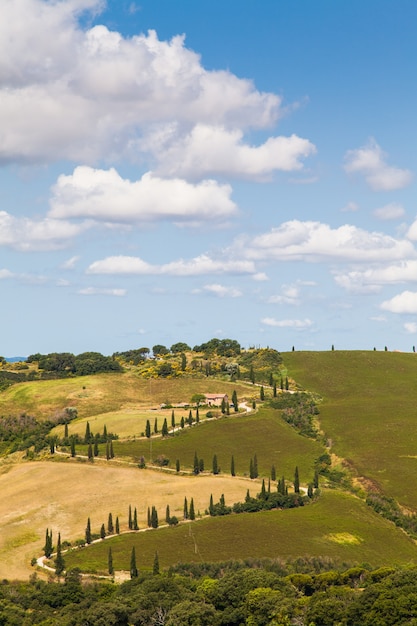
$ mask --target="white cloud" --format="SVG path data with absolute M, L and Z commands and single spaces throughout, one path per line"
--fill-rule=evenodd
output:
M 258 179 L 269 178 L 274 171 L 292 171 L 302 169 L 303 165 L 301 159 L 316 153 L 316 148 L 312 143 L 295 135 L 288 137 L 271 137 L 263 144 L 259 146 L 249 146 L 243 142 L 243 133 L 240 129 L 227 130 L 226 128 L 197 124 L 188 135 L 177 141 L 172 141 L 170 136 L 165 138 L 166 144 L 162 150 L 160 143 L 151 141 L 158 146 L 159 160 L 157 172 L 166 175 L 198 178 L 210 175 L 224 175 Z
M 417 241 L 417 218 L 411 225 L 406 234 L 406 237 L 411 240 L 413 241 Z
M 383 267 L 376 267 L 363 270 L 355 270 L 344 273 L 339 273 L 335 274 L 335 280 L 339 285 L 348 290 L 354 292 L 373 292 L 378 291 L 382 285 L 403 283 L 406 282 L 417 282 L 417 260 L 406 260 L 400 263 Z
M 410 184 L 412 177 L 412 172 L 406 169 L 402 169 L 388 165 L 386 161 L 386 155 L 374 139 L 371 139 L 366 146 L 356 149 L 348 151 L 345 156 L 345 171 L 349 173 L 358 173 L 363 174 L 368 185 L 375 191 L 389 191 L 402 188 Z
M 180 222 L 191 222 L 195 225 L 204 221 L 223 220 L 235 214 L 238 210 L 235 204 L 230 198 L 232 190 L 229 185 L 221 185 L 212 180 L 206 180 L 194 185 L 180 179 L 161 179 L 149 173 L 143 175 L 140 180 L 133 182 L 122 178 L 114 168 L 107 170 L 96 169 L 86 166 L 75 167 L 73 175 L 61 175 L 54 186 L 49 215 L 54 218 L 90 217 L 99 220 L 119 222 L 144 222 L 167 219 Z
M 356 202 L 350 201 L 341 209 L 341 212 L 355 212 L 359 210 L 359 206 Z
M 0 280 L 2 279 L 6 279 L 11 278 L 14 276 L 13 273 L 8 270 L 3 268 L 4 269 L 0 269 Z
M 407 332 L 411 334 L 416 334 L 417 332 L 417 323 L 413 322 L 407 322 L 409 323 L 404 323 L 404 327 Z
M 390 299 L 385 301 L 381 303 L 381 309 L 389 311 L 394 313 L 405 314 L 417 314 L 417 292 L 412 292 L 407 290 Z
M 278 295 L 273 295 L 268 298 L 268 303 L 276 304 L 280 304 L 299 305 L 301 301 L 300 300 L 300 290 L 298 285 L 282 285 L 282 294 Z
M 255 237 L 251 240 L 242 238 L 236 242 L 235 247 L 239 249 L 242 256 L 255 260 L 301 260 L 313 262 L 334 261 L 380 261 L 395 260 L 417 256 L 414 247 L 409 241 L 396 239 L 383 233 L 369 232 L 352 225 L 347 224 L 334 229 L 328 225 L 319 222 L 292 220 L 285 223 L 267 233 Z
M 63 269 L 73 269 L 76 265 L 80 258 L 79 256 L 73 256 L 62 264 L 61 267 Z
M 269 279 L 266 273 L 262 272 L 257 272 L 252 276 L 253 280 L 260 282 L 268 281 Z
M 405 212 L 404 207 L 397 203 L 390 203 L 374 210 L 373 215 L 379 219 L 384 220 L 391 220 L 398 219 L 404 216 Z
M 126 295 L 127 291 L 126 289 L 117 288 L 111 289 L 113 288 L 100 288 L 88 287 L 79 290 L 78 293 L 82 295 L 107 295 L 119 297 L 122 297 Z
M 0 211 L 0 246 L 5 246 L 13 248 L 20 251 L 43 250 L 51 250 L 64 247 L 73 238 L 91 227 L 91 222 L 86 222 L 79 224 L 74 224 L 70 222 L 47 218 L 36 220 L 24 217 L 20 218 L 15 217 L 4 211 Z
M 144 261 L 140 257 L 118 256 L 109 257 L 105 259 L 93 262 L 87 270 L 87 273 L 94 274 L 114 274 L 137 275 L 161 275 L 184 276 L 195 276 L 207 274 L 251 274 L 255 273 L 255 266 L 251 261 L 239 260 L 215 260 L 206 255 L 201 255 L 190 260 L 184 260 L 182 259 L 161 265 L 152 265 Z
M 197 54 L 186 48 L 183 36 L 175 36 L 169 41 L 160 41 L 154 31 L 126 38 L 100 24 L 84 31 L 77 22 L 79 13 L 85 9 L 99 10 L 104 3 L 97 0 L 66 0 L 50 2 L 43 0 L 3 0 L 0 4 L 0 118 L 2 122 L 2 139 L 0 149 L 0 160 L 7 162 L 27 160 L 32 162 L 65 159 L 92 164 L 99 159 L 118 158 L 123 155 L 137 156 L 141 149 L 141 138 L 150 126 L 177 121 L 186 134 L 197 123 L 234 128 L 267 127 L 274 123 L 281 114 L 281 98 L 273 94 L 259 92 L 249 80 L 241 79 L 226 71 L 205 71 Z
M 194 293 L 200 293 L 205 292 L 222 298 L 227 297 L 236 298 L 242 296 L 242 292 L 234 287 L 229 287 L 219 284 L 209 284 L 195 291 Z
M 274 327 L 285 328 L 292 328 L 297 330 L 301 330 L 309 328 L 313 325 L 313 322 L 307 318 L 303 320 L 296 319 L 292 319 L 278 320 L 274 318 L 266 317 L 260 321 L 265 325 Z

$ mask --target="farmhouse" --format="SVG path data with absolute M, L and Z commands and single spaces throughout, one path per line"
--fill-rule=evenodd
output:
M 221 394 L 205 394 L 205 403 L 209 406 L 221 406 L 223 401 L 226 403 L 230 400 L 228 400 L 228 395 L 223 393 Z

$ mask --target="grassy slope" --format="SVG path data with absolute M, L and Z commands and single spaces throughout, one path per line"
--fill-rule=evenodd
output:
M 182 467 L 192 468 L 195 452 L 204 460 L 206 469 L 211 471 L 213 455 L 217 455 L 219 465 L 224 473 L 230 473 L 231 456 L 234 456 L 236 473 L 244 475 L 249 473 L 250 459 L 257 455 L 260 476 L 269 476 L 273 463 L 279 478 L 282 474 L 289 480 L 293 479 L 295 466 L 298 464 L 301 482 L 306 484 L 312 480 L 314 472 L 314 461 L 322 452 L 322 447 L 316 442 L 301 436 L 281 419 L 278 411 L 263 409 L 254 414 L 233 416 L 216 420 L 208 420 L 196 427 L 187 427 L 174 436 L 164 439 L 152 438 L 152 457 L 156 458 L 160 454 L 164 454 L 171 460 L 171 466 L 175 467 L 175 460 L 179 459 Z M 117 457 L 122 454 L 131 455 L 137 460 L 142 455 L 149 460 L 151 442 L 145 439 L 134 442 L 114 442 L 114 450 Z
M 122 373 L 105 374 L 55 380 L 37 381 L 16 384 L 0 394 L 0 415 L 14 414 L 25 412 L 40 418 L 45 418 L 53 415 L 55 411 L 70 406 L 78 408 L 79 417 L 88 417 L 112 411 L 117 411 L 127 406 L 154 406 L 167 401 L 176 402 L 188 402 L 194 393 L 211 393 L 226 392 L 231 397 L 235 388 L 239 398 L 245 395 L 251 397 L 254 391 L 252 386 L 238 381 L 234 383 L 221 381 L 211 378 L 189 378 L 145 380 L 130 372 Z
M 156 506 L 160 516 L 164 520 L 166 504 L 170 506 L 171 514 L 182 518 L 184 498 L 194 498 L 196 511 L 208 508 L 211 492 L 217 501 L 223 492 L 228 502 L 243 500 L 248 486 L 253 486 L 252 481 L 225 476 L 182 476 L 170 475 L 134 468 L 119 467 L 114 464 L 101 465 L 76 462 L 39 462 L 1 464 L 0 469 L 0 551 L 0 578 L 26 578 L 31 574 L 30 559 L 42 554 L 46 528 L 52 528 L 55 541 L 59 530 L 63 541 L 83 538 L 88 516 L 91 516 L 92 532 L 99 533 L 102 522 L 107 524 L 108 514 L 112 512 L 114 522 L 119 515 L 121 530 L 127 529 L 129 503 L 137 509 L 140 528 L 146 524 L 148 506 Z
M 414 480 L 417 467 L 417 434 L 416 417 L 417 395 L 417 358 L 415 354 L 355 351 L 334 351 L 328 352 L 293 352 L 284 354 L 284 360 L 291 376 L 305 388 L 319 393 L 324 398 L 320 410 L 320 422 L 327 436 L 331 440 L 333 452 L 352 462 L 359 474 L 370 479 L 379 485 L 384 492 L 394 497 L 404 505 L 417 511 L 417 493 L 414 486 Z
M 124 535 L 95 544 L 87 549 L 69 552 L 65 557 L 67 566 L 105 572 L 107 566 L 108 548 L 112 548 L 114 568 L 120 570 L 128 570 L 131 548 L 135 544 L 138 567 L 151 568 L 155 552 L 158 551 L 161 566 L 165 567 L 178 562 L 218 561 L 251 557 L 294 558 L 301 556 L 326 556 L 345 563 L 368 563 L 374 566 L 386 564 L 417 562 L 417 546 L 406 535 L 382 518 L 373 513 L 361 500 L 340 492 L 326 492 L 320 500 L 313 505 L 297 509 L 227 516 L 223 518 L 208 518 L 174 528 Z

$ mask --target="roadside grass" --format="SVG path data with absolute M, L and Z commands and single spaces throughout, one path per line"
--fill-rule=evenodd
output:
M 417 545 L 392 524 L 376 514 L 360 500 L 348 494 L 336 491 L 327 491 L 313 504 L 296 509 L 234 515 L 224 517 L 206 518 L 190 523 L 181 524 L 175 528 L 165 528 L 111 537 L 85 548 L 71 551 L 64 555 L 67 568 L 79 567 L 84 572 L 107 573 L 108 551 L 111 546 L 115 570 L 129 570 L 131 548 L 135 546 L 138 569 L 152 569 L 154 554 L 158 552 L 160 565 L 165 568 L 180 562 L 222 561 L 228 559 L 267 558 L 328 557 L 342 564 L 368 564 L 374 566 L 417 563 Z
M 384 492 L 412 510 L 417 510 L 417 493 L 415 489 L 415 477 L 417 469 L 417 436 L 416 417 L 417 395 L 417 355 L 410 353 L 398 353 L 371 351 L 335 351 L 326 352 L 290 352 L 283 355 L 290 376 L 306 389 L 317 392 L 323 397 L 319 417 L 322 427 L 330 441 L 334 452 L 347 460 L 358 474 L 367 478 Z
M 113 447 L 116 459 L 125 458 L 137 463 L 142 455 L 147 463 L 162 454 L 170 460 L 169 466 L 174 469 L 178 458 L 181 469 L 192 470 L 195 454 L 204 461 L 204 469 L 210 472 L 212 468 L 213 456 L 216 455 L 222 475 L 229 475 L 231 468 L 231 457 L 234 457 L 236 475 L 249 476 L 250 460 L 257 456 L 259 475 L 266 477 L 270 476 L 272 464 L 276 467 L 277 479 L 284 475 L 287 480 L 292 481 L 294 477 L 295 466 L 298 466 L 301 484 L 307 484 L 312 481 L 314 473 L 314 462 L 323 452 L 323 446 L 315 441 L 299 435 L 294 429 L 282 420 L 278 410 L 264 408 L 253 414 L 239 414 L 212 420 L 208 419 L 198 425 L 188 426 L 165 438 L 153 436 L 149 439 L 144 438 L 133 441 L 113 441 Z M 77 453 L 86 455 L 87 446 L 76 446 Z M 100 456 L 105 456 L 105 444 L 100 444 L 99 449 Z
M 227 393 L 231 399 L 234 390 L 236 390 L 239 400 L 243 397 L 251 398 L 258 395 L 260 389 L 242 381 L 231 382 L 208 377 L 183 377 L 168 379 L 140 379 L 136 373 L 129 371 L 122 373 L 114 373 L 53 380 L 33 381 L 15 384 L 0 394 L 0 415 L 18 414 L 24 412 L 39 418 L 48 418 L 67 407 L 74 407 L 78 409 L 79 417 L 87 417 L 120 410 L 130 405 L 137 408 L 156 406 L 164 402 L 177 403 L 190 401 L 192 396 L 197 393 Z
M 63 462 L 38 461 L 34 462 L 9 463 L 0 465 L 0 489 L 2 496 L 0 500 L 0 578 L 27 578 L 33 571 L 30 566 L 31 558 L 41 556 L 45 538 L 46 528 L 52 529 L 54 545 L 59 531 L 63 541 L 73 541 L 84 538 L 87 519 L 91 519 L 92 532 L 98 534 L 103 523 L 107 526 L 108 514 L 112 513 L 114 523 L 118 515 L 121 531 L 128 530 L 128 506 L 137 507 L 139 528 L 143 528 L 147 522 L 147 507 L 156 506 L 160 520 L 165 519 L 166 505 L 170 506 L 171 514 L 183 519 L 184 498 L 194 499 L 195 511 L 203 513 L 209 505 L 211 493 L 217 502 L 223 492 L 227 502 L 243 501 L 249 484 L 255 491 L 255 485 L 249 480 L 227 476 L 180 476 L 130 467 L 119 467 L 115 464 L 91 464 L 84 462 Z M 259 480 L 256 489 L 260 490 Z

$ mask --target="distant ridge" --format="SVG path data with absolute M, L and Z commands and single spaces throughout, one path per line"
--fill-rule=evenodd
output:
M 14 357 L 5 357 L 5 360 L 10 363 L 20 362 L 22 361 L 26 361 L 27 357 L 20 356 L 16 356 Z

